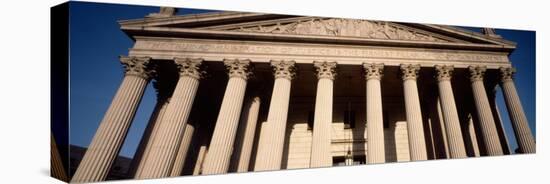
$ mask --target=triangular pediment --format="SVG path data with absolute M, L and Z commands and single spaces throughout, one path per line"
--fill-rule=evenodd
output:
M 209 27 L 208 29 L 230 31 L 266 33 L 282 34 L 309 35 L 344 37 L 353 37 L 373 39 L 400 40 L 422 41 L 439 42 L 466 42 L 461 40 L 436 34 L 394 23 L 381 21 L 375 21 L 352 19 L 330 18 L 299 17 L 299 18 L 286 19 L 278 21 L 265 21 L 243 24 L 224 26 Z
M 494 37 L 450 26 L 424 24 L 406 23 L 352 19 L 298 16 L 234 12 L 215 12 L 208 13 L 154 18 L 150 17 L 146 18 L 119 22 L 123 30 L 134 33 L 140 30 L 151 30 L 168 32 L 173 31 L 179 31 L 183 34 L 196 35 L 203 31 L 207 35 L 221 35 L 225 38 L 232 35 L 266 39 L 272 37 L 282 40 L 300 39 L 301 35 L 308 40 L 328 40 L 333 39 L 338 42 L 368 42 L 372 40 L 378 43 L 387 42 L 391 44 L 401 44 L 400 41 L 406 44 L 417 43 L 428 44 L 432 43 L 436 48 L 441 44 L 477 45 L 471 48 L 486 45 L 493 48 L 499 47 L 511 50 L 516 47 L 514 43 L 498 37 Z

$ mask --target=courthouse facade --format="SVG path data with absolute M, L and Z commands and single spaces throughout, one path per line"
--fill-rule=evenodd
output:
M 515 48 L 515 43 L 505 40 L 491 29 L 478 33 L 448 26 L 334 18 L 233 12 L 217 12 L 175 16 L 175 9 L 162 7 L 160 13 L 153 13 L 141 19 L 119 21 L 121 28 L 135 43 L 126 56 L 119 56 L 126 73 L 121 84 L 72 180 L 74 182 L 104 181 L 121 149 L 147 84 L 154 85 L 157 92 L 157 102 L 130 168 L 129 176 L 137 179 L 189 175 L 321 167 L 330 166 L 502 155 L 511 153 L 501 117 L 509 115 L 521 153 L 535 153 L 535 143 L 513 81 L 514 70 L 508 56 Z M 500 113 L 495 101 L 495 91 L 501 87 L 509 114 Z

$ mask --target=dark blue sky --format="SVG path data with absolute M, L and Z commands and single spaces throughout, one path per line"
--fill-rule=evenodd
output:
M 122 66 L 118 60 L 118 55 L 128 55 L 128 49 L 132 47 L 132 40 L 121 31 L 117 22 L 119 20 L 142 18 L 149 13 L 158 11 L 158 7 L 136 6 L 79 2 L 72 2 L 70 9 L 70 91 L 70 128 L 71 144 L 87 147 L 91 141 L 123 77 L 123 71 Z M 532 130 L 535 130 L 535 33 L 530 31 L 496 30 L 504 38 L 518 43 L 517 48 L 510 57 L 518 72 L 516 76 L 515 83 Z M 120 155 L 132 157 L 156 102 L 155 92 L 152 85 L 148 85 L 145 93 Z M 500 90 L 497 99 L 510 143 L 514 150 L 517 146 Z M 204 10 L 180 9 L 178 14 L 183 14 L 208 12 Z

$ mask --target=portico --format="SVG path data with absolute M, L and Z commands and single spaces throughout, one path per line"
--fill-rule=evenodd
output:
M 126 69 L 124 79 L 82 162 L 72 180 L 76 182 L 87 182 L 104 180 L 122 144 L 146 85 L 154 80 L 158 103 L 134 161 L 135 168 L 132 174 L 135 178 L 156 178 L 189 174 L 218 174 L 222 173 L 321 167 L 362 163 L 368 164 L 510 154 L 503 129 L 493 107 L 494 95 L 490 94 L 495 87 L 501 86 L 521 152 L 535 153 L 535 141 L 522 108 L 513 80 L 514 70 L 508 57 L 516 45 L 503 39 L 446 26 L 328 18 L 230 12 L 218 12 L 187 16 L 166 15 L 120 22 L 121 28 L 136 42 L 127 55 L 120 58 Z

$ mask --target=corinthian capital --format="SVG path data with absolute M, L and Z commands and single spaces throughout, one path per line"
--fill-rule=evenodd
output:
M 150 62 L 151 57 L 140 57 L 130 56 L 132 57 L 124 56 L 119 56 L 120 61 L 123 65 L 125 70 L 125 75 L 131 75 L 140 77 L 149 80 L 152 75 L 154 72 L 151 67 Z
M 276 60 L 272 60 L 270 63 L 273 68 L 274 72 L 274 77 L 277 78 L 285 78 L 289 80 L 292 80 L 294 77 L 296 73 L 295 62 L 293 61 Z
M 483 81 L 483 78 L 486 71 L 486 66 L 470 66 L 468 67 L 470 74 L 470 78 L 471 82 L 478 81 Z
M 402 74 L 402 76 L 401 76 L 403 80 L 410 80 L 408 79 L 416 80 L 420 69 L 421 68 L 419 64 L 401 64 L 400 67 Z
M 500 76 L 501 82 L 512 81 L 513 79 L 513 75 L 515 74 L 516 70 L 515 68 L 511 67 L 501 67 L 499 68 L 500 72 Z
M 376 79 L 380 80 L 383 75 L 384 67 L 385 66 L 381 63 L 363 63 L 363 67 L 365 72 L 365 76 L 366 80 L 372 79 Z
M 203 60 L 202 58 L 174 58 L 174 63 L 178 66 L 180 77 L 188 76 L 196 79 L 200 79 L 204 74 L 204 71 L 201 70 L 201 68 Z
M 453 72 L 454 70 L 454 66 L 450 65 L 436 65 L 435 67 L 437 74 L 436 76 L 438 81 L 450 80 L 452 77 Z
M 238 77 L 247 80 L 251 74 L 250 69 L 251 71 L 250 60 L 248 59 L 226 59 L 225 58 L 224 63 L 228 71 L 229 78 L 234 77 Z
M 329 79 L 334 80 L 334 79 L 336 75 L 336 69 L 337 63 L 335 62 L 322 62 L 314 61 L 314 67 L 316 68 L 317 74 L 318 79 L 326 78 Z

